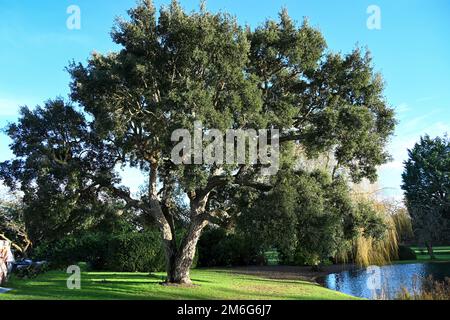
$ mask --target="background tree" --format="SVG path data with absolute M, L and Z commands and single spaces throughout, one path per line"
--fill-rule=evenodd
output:
M 404 163 L 405 168 L 402 178 L 403 182 L 402 187 L 405 193 L 406 203 L 412 219 L 413 226 L 415 233 L 419 240 L 427 246 L 431 259 L 435 258 L 433 251 L 433 244 L 448 239 L 448 224 L 450 217 L 450 139 L 446 136 L 442 138 L 438 137 L 432 139 L 427 135 L 420 138 L 420 142 L 416 143 L 413 149 L 408 150 L 409 159 Z
M 194 258 L 196 245 L 203 229 L 214 216 L 235 207 L 232 198 L 221 201 L 221 192 L 229 188 L 251 188 L 259 192 L 269 190 L 273 179 L 262 179 L 258 175 L 261 165 L 174 165 L 170 159 L 173 146 L 171 135 L 175 129 L 192 129 L 195 120 L 201 120 L 205 130 L 278 128 L 281 133 L 282 153 L 289 155 L 292 142 L 302 143 L 311 158 L 322 152 L 333 151 L 339 167 L 350 168 L 355 182 L 364 177 L 375 180 L 377 166 L 389 160 L 384 146 L 394 127 L 393 110 L 385 104 L 381 77 L 373 72 L 369 55 L 357 50 L 346 56 L 325 53 L 326 45 L 321 33 L 305 23 L 298 28 L 284 10 L 277 21 L 270 20 L 253 31 L 238 25 L 236 19 L 224 13 L 213 14 L 204 9 L 188 14 L 175 2 L 161 9 L 158 18 L 151 1 L 145 0 L 129 11 L 130 20 L 118 19 L 112 33 L 113 40 L 123 48 L 118 52 L 105 55 L 94 53 L 86 65 L 73 63 L 68 69 L 72 77 L 71 96 L 92 119 L 88 129 L 75 127 L 83 137 L 75 146 L 89 140 L 92 167 L 78 168 L 74 172 L 89 172 L 90 176 L 83 188 L 106 193 L 142 215 L 150 217 L 161 231 L 166 254 L 168 282 L 190 283 L 189 270 Z M 127 189 L 120 185 L 113 168 L 119 164 L 140 168 L 148 178 L 148 191 L 139 197 L 132 197 Z M 14 161 L 3 165 L 3 176 L 11 180 L 24 178 L 14 170 Z M 80 184 L 65 196 L 54 184 L 51 194 L 72 200 Z M 35 174 L 43 170 L 34 166 L 30 180 L 43 186 L 48 182 Z M 22 143 L 22 137 L 12 131 L 10 135 L 18 146 Z M 182 239 L 176 240 L 178 227 L 185 229 Z M 14 151 L 17 157 L 25 156 L 17 146 Z M 57 121 L 45 128 L 57 128 Z
M 12 249 L 19 255 L 23 257 L 26 257 L 31 246 L 32 246 L 32 242 L 29 237 L 24 222 L 23 205 L 20 198 L 16 195 L 2 197 L 0 201 L 0 240 L 5 240 L 11 242 Z
M 21 116 L 18 123 L 9 125 L 6 131 L 13 141 L 10 147 L 16 156 L 14 160 L 0 164 L 0 175 L 5 183 L 13 190 L 19 189 L 23 194 L 22 219 L 28 235 L 34 244 L 38 244 L 42 240 L 51 241 L 85 228 L 89 226 L 99 218 L 108 202 L 107 194 L 100 195 L 101 191 L 97 184 L 92 183 L 94 179 L 98 181 L 107 181 L 112 184 L 118 181 L 113 171 L 115 163 L 110 160 L 114 156 L 104 143 L 95 139 L 95 134 L 88 125 L 83 115 L 59 98 L 52 101 L 48 101 L 43 108 L 38 107 L 33 110 L 25 107 L 21 109 Z

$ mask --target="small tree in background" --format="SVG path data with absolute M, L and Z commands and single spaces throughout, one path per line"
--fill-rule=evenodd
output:
M 28 251 L 32 245 L 32 241 L 30 240 L 24 220 L 24 212 L 22 203 L 20 197 L 13 195 L 9 195 L 1 198 L 0 201 L 0 240 L 6 241 L 10 242 L 12 247 L 20 256 L 25 257 L 27 256 Z
M 433 245 L 437 242 L 441 242 L 448 239 L 448 222 L 450 218 L 450 139 L 446 136 L 442 138 L 438 137 L 432 139 L 427 135 L 420 139 L 420 142 L 416 144 L 412 150 L 408 150 L 409 158 L 404 164 L 405 170 L 402 176 L 403 182 L 402 188 L 405 192 L 406 204 L 411 215 L 415 233 L 419 240 L 426 245 L 430 256 L 434 260 Z

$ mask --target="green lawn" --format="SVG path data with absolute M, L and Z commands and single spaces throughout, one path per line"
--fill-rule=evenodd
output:
M 225 270 L 192 270 L 192 278 L 196 286 L 188 288 L 182 287 L 169 287 L 160 285 L 162 274 L 152 275 L 141 273 L 84 272 L 82 272 L 81 290 L 69 290 L 66 286 L 67 275 L 62 271 L 51 271 L 41 275 L 34 279 L 27 280 L 11 279 L 7 286 L 15 289 L 5 294 L 0 294 L 0 300 L 33 299 L 56 300 L 112 300 L 123 299 L 128 300 L 155 299 L 210 299 L 241 300 L 246 299 L 250 300 L 295 299 L 309 300 L 326 299 L 357 299 L 308 282 L 288 280 L 273 280 L 252 276 L 235 274 Z
M 450 246 L 441 246 L 439 247 L 434 247 L 433 250 L 437 260 L 439 260 L 450 261 Z M 426 248 L 424 247 L 411 247 L 412 250 L 414 250 L 417 256 L 417 260 L 423 261 L 430 260 L 430 256 L 429 256 Z
M 399 264 L 419 263 L 434 262 L 450 262 L 450 246 L 442 246 L 434 247 L 433 250 L 436 256 L 436 260 L 431 260 L 426 248 L 418 246 L 412 246 L 410 247 L 416 254 L 416 260 L 409 260 L 395 261 L 392 263 Z

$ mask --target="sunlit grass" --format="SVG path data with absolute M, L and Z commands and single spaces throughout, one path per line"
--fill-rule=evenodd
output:
M 221 299 L 228 300 L 234 299 L 239 300 L 282 300 L 356 299 L 344 294 L 327 289 L 315 284 L 298 280 L 272 280 L 255 276 L 235 274 L 227 270 L 192 270 L 192 277 L 195 287 L 187 287 L 164 286 L 160 284 L 164 276 L 163 274 L 130 273 L 96 272 L 82 272 L 81 290 L 68 290 L 66 284 L 67 274 L 62 271 L 51 271 L 36 278 L 28 280 L 12 279 L 7 285 L 15 290 L 0 295 L 0 300 L 18 299 L 69 300 L 138 300 L 149 299 L 153 300 L 168 299 L 196 299 L 217 300 Z
M 433 251 L 437 260 L 450 261 L 450 246 L 439 246 L 433 248 Z M 426 261 L 426 260 L 430 260 L 430 257 L 426 248 L 424 247 L 411 247 L 412 250 L 414 250 L 417 256 L 417 260 Z
M 410 260 L 396 261 L 393 263 L 398 264 L 420 263 L 433 262 L 450 262 L 450 246 L 443 246 L 433 247 L 433 251 L 435 254 L 436 260 L 431 260 L 430 256 L 426 248 L 424 247 L 413 246 L 409 248 L 411 248 L 416 254 L 416 260 Z

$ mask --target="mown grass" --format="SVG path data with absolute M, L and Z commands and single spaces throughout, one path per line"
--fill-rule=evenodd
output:
M 450 246 L 442 246 L 434 247 L 433 250 L 434 253 L 436 258 L 435 260 L 431 260 L 431 258 L 426 248 L 424 247 L 416 246 L 412 246 L 410 247 L 416 254 L 416 260 L 395 261 L 395 263 L 408 264 L 406 263 L 435 262 L 450 262 Z
M 450 246 L 441 246 L 439 247 L 435 247 L 434 246 L 433 251 L 436 257 L 436 260 L 441 260 L 450 261 Z M 412 250 L 414 250 L 417 256 L 417 260 L 422 260 L 422 261 L 431 259 L 426 248 L 424 247 L 411 247 Z
M 288 280 L 274 280 L 253 276 L 236 274 L 226 270 L 192 270 L 192 276 L 195 286 L 189 287 L 164 286 L 160 284 L 164 274 L 129 273 L 97 272 L 82 272 L 81 290 L 67 290 L 66 282 L 68 275 L 62 271 L 51 271 L 41 275 L 34 279 L 22 280 L 13 277 L 7 285 L 14 290 L 4 294 L 0 294 L 0 300 L 150 300 L 173 299 L 179 300 L 183 299 L 190 300 L 202 299 L 211 300 L 323 300 L 357 299 L 356 298 L 331 290 L 309 282 Z

